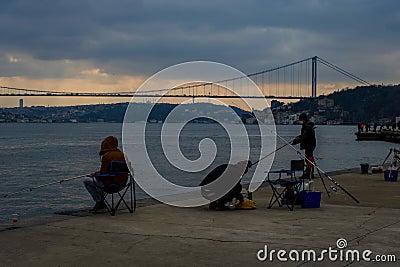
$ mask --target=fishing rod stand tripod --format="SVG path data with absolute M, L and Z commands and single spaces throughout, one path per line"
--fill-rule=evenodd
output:
M 319 169 L 320 168 L 313 168 L 314 170 L 316 169 L 318 173 L 318 175 L 321 181 L 328 196 L 330 199 L 330 193 L 331 193 L 328 189 L 326 185 L 322 175 Z M 332 189 L 332 191 L 337 192 L 337 188 L 334 186 L 330 186 L 330 189 Z M 311 177 L 309 178 L 310 182 L 314 176 L 314 172 L 313 170 L 310 174 Z M 314 158 L 314 163 L 316 167 L 317 165 L 315 159 Z

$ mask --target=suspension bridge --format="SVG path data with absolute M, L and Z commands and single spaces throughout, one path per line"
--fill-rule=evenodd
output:
M 255 98 L 282 99 L 299 99 L 314 98 L 318 96 L 317 92 L 318 64 L 321 64 L 337 72 L 362 85 L 371 85 L 370 83 L 343 69 L 319 57 L 315 56 L 278 67 L 272 68 L 238 77 L 220 81 L 184 85 L 179 87 L 152 90 L 136 93 L 134 91 L 116 92 L 79 92 L 21 88 L 5 86 L 0 86 L 0 96 L 16 96 L 21 97 L 29 96 L 52 97 L 110 97 L 129 98 L 133 97 L 148 98 L 168 97 L 175 98 Z M 234 93 L 236 89 L 244 87 L 247 82 L 249 77 L 259 87 L 264 96 L 254 96 L 249 93 L 238 95 Z

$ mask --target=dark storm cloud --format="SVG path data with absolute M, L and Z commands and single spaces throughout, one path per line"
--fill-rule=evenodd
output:
M 72 1 L 30 1 L 3 1 L 0 5 L 0 46 L 2 53 L 23 53 L 42 60 L 57 60 L 64 59 L 93 61 L 96 65 L 105 66 L 109 72 L 124 74 L 141 74 L 148 75 L 170 65 L 189 60 L 212 60 L 229 64 L 246 72 L 256 71 L 261 68 L 275 66 L 311 56 L 318 55 L 343 66 L 358 69 L 366 75 L 377 75 L 375 70 L 369 67 L 372 61 L 378 61 L 384 56 L 397 53 L 400 36 L 400 5 L 398 1 L 377 1 L 373 0 L 335 1 L 261 1 L 182 1 L 94 1 L 90 0 Z M 382 70 L 390 67 L 383 65 Z

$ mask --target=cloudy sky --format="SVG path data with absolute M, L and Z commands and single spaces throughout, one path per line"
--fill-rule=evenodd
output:
M 209 60 L 227 64 L 245 73 L 250 73 L 282 65 L 317 55 L 372 83 L 400 83 L 400 2 L 387 0 L 296 0 L 268 1 L 256 0 L 240 1 L 224 0 L 202 1 L 166 0 L 121 1 L 93 0 L 68 1 L 46 0 L 38 1 L 14 0 L 0 2 L 0 86 L 73 91 L 127 91 L 136 89 L 143 80 L 166 67 L 179 63 L 196 60 Z M 343 77 L 335 77 L 321 69 L 321 86 L 328 82 L 333 91 L 347 82 Z M 75 103 L 78 99 L 41 99 L 42 104 L 58 104 Z M 2 98 L 0 105 L 11 102 Z M 39 102 L 31 100 L 32 104 Z

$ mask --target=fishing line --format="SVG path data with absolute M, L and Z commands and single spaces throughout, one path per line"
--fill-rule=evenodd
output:
M 253 163 L 250 165 L 248 166 L 250 167 L 256 164 L 262 160 L 266 158 L 274 153 L 275 153 L 281 149 L 287 146 L 289 144 L 284 144 L 284 145 L 276 149 L 270 153 L 263 157 L 257 161 Z
M 83 175 L 82 175 L 60 180 L 48 183 L 35 186 L 34 187 L 26 188 L 23 189 L 9 194 L 3 195 L 3 198 L 6 198 L 13 195 L 25 192 L 29 192 L 34 190 L 37 189 L 49 186 L 56 184 L 60 184 L 64 182 L 77 179 L 82 178 L 87 176 L 87 174 Z

